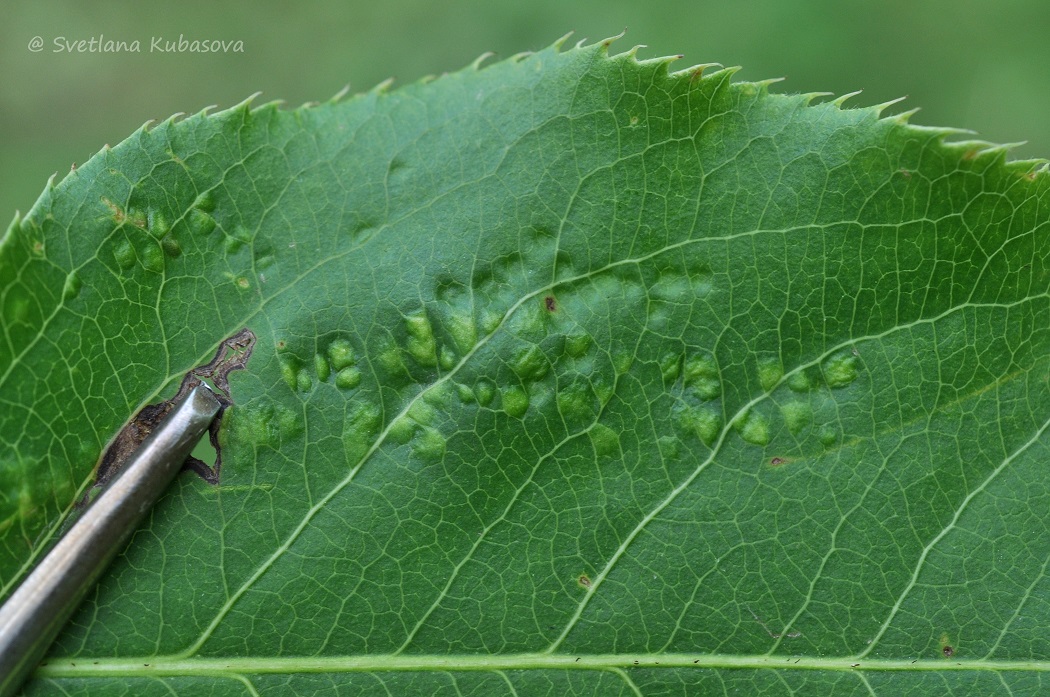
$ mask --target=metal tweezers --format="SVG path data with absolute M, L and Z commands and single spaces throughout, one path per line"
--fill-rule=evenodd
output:
M 0 608 L 0 697 L 14 696 L 37 665 L 73 612 L 175 476 L 220 409 L 220 403 L 206 386 L 200 384 L 179 402 L 130 457 L 121 471 L 97 497 Z

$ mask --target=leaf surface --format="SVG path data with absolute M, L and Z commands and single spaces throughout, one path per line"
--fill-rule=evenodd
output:
M 730 82 L 732 70 L 669 72 L 670 58 L 638 62 L 633 51 L 609 57 L 605 42 L 562 51 L 558 47 L 409 86 L 292 110 L 247 105 L 142 129 L 53 185 L 0 242 L 0 580 L 9 592 L 92 482 L 93 468 L 130 414 L 171 397 L 185 373 L 210 361 L 225 339 L 248 327 L 258 339 L 246 368 L 228 374 L 233 405 L 222 418 L 220 484 L 183 474 L 66 630 L 29 694 L 760 694 L 1039 693 L 1050 665 L 1048 455 L 1050 314 L 1047 179 L 1037 162 L 1006 163 L 1004 147 L 945 139 L 958 133 L 798 95 L 769 94 L 766 83 Z

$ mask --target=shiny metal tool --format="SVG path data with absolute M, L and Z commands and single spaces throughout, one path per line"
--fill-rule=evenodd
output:
M 208 388 L 200 384 L 176 405 L 130 457 L 121 471 L 95 499 L 0 609 L 0 697 L 8 697 L 16 693 L 39 662 L 73 612 L 175 476 L 220 409 L 220 403 Z

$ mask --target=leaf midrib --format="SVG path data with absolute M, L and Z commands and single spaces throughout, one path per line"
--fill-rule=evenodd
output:
M 767 669 L 786 670 L 928 672 L 953 671 L 1050 672 L 1050 661 L 1016 661 L 973 659 L 859 659 L 855 655 L 819 658 L 778 655 L 714 654 L 566 654 L 520 653 L 496 655 L 375 655 L 367 656 L 192 658 L 146 656 L 96 660 L 85 658 L 46 663 L 34 675 L 38 678 L 237 676 L 242 675 L 422 671 L 571 670 L 606 670 L 622 668 Z

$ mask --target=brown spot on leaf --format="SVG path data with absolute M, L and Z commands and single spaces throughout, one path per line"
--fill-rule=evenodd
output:
M 577 580 L 580 586 L 585 588 L 589 588 L 592 586 L 592 582 L 588 575 L 582 573 Z
M 556 299 L 552 296 L 549 295 L 545 297 L 544 301 L 546 309 L 550 312 L 556 312 Z
M 118 225 L 124 222 L 126 216 L 124 210 L 118 205 L 106 197 L 102 197 L 101 199 L 104 204 L 111 210 L 114 220 Z
M 774 467 L 778 467 L 787 463 L 789 461 L 785 458 L 781 457 L 773 457 L 770 461 L 770 465 Z
M 945 645 L 942 649 L 943 655 L 947 658 L 951 658 L 955 653 L 955 649 L 949 645 Z

